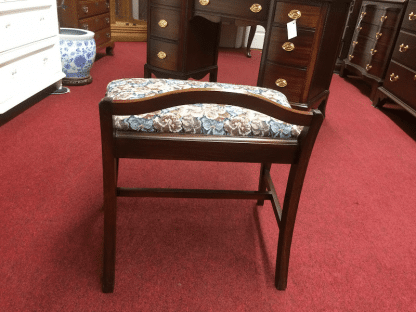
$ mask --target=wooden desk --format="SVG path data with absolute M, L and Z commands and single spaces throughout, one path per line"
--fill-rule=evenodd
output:
M 306 109 L 320 107 L 324 111 L 341 38 L 351 0 L 242 0 L 238 1 L 222 0 L 150 0 L 148 14 L 148 32 L 147 63 L 144 68 L 145 77 L 149 78 L 153 74 L 158 78 L 199 79 L 210 73 L 210 81 L 216 81 L 218 69 L 217 62 L 220 31 L 220 22 L 233 22 L 237 25 L 261 25 L 266 28 L 266 32 L 257 85 L 278 90 L 285 94 L 292 105 Z M 296 20 L 298 37 L 288 40 L 286 23 Z

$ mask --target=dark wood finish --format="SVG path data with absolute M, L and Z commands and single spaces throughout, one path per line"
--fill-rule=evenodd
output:
M 253 26 L 251 26 L 250 29 L 247 43 L 246 52 L 246 56 L 250 58 L 251 58 L 251 45 L 255 35 L 257 28 L 257 26 L 255 25 Z
M 110 0 L 65 0 L 64 4 L 58 7 L 58 16 L 60 27 L 74 28 L 90 30 L 95 33 L 95 39 L 97 50 L 105 48 L 108 55 L 113 55 L 114 43 L 111 38 L 111 25 L 110 4 Z
M 374 107 L 381 107 L 388 99 L 400 105 L 416 117 L 416 15 L 416 1 L 412 0 L 408 4 L 403 20 L 390 63 L 382 86 L 377 89 L 373 103 Z
M 397 37 L 405 6 L 405 0 L 400 1 L 394 0 L 388 1 L 381 0 L 377 1 L 363 1 L 360 10 L 348 54 L 344 61 L 340 72 L 340 76 L 353 75 L 360 77 L 372 87 L 370 99 L 374 99 L 375 93 L 384 80 L 395 42 Z
M 278 290 L 285 290 L 287 282 L 290 249 L 296 215 L 304 178 L 315 140 L 323 120 L 323 114 L 317 110 L 304 112 L 279 106 L 272 102 L 259 96 L 222 91 L 198 89 L 187 89 L 189 90 L 176 91 L 138 100 L 113 102 L 111 98 L 104 98 L 99 104 L 102 142 L 104 193 L 104 247 L 103 292 L 110 292 L 114 291 L 115 270 L 116 214 L 117 197 L 128 196 L 204 198 L 232 198 L 255 199 L 259 205 L 263 205 L 264 200 L 270 200 L 280 229 L 279 234 L 275 283 Z M 194 135 L 157 133 L 148 134 L 130 131 L 113 131 L 112 115 L 134 115 L 174 106 L 201 102 L 231 104 L 253 109 L 287 122 L 305 126 L 297 140 L 280 140 L 264 138 Z M 118 158 L 163 159 L 210 161 L 262 163 L 258 191 L 216 190 L 152 189 L 122 188 L 117 186 Z M 283 163 L 291 166 L 288 182 L 282 209 L 277 197 L 270 174 L 271 163 Z
M 147 62 L 144 67 L 145 78 L 150 78 L 152 74 L 160 78 L 169 78 L 186 79 L 190 78 L 199 79 L 203 78 L 206 74 L 210 73 L 210 81 L 216 81 L 218 69 L 217 65 L 219 38 L 220 40 L 220 24 L 212 22 L 206 19 L 199 17 L 192 18 L 192 3 L 185 1 L 172 1 L 150 1 L 148 15 L 148 33 Z M 160 58 L 158 53 L 163 51 L 167 56 L 164 58 Z M 167 24 L 163 27 L 158 24 L 163 19 Z
M 299 108 L 308 109 L 325 106 L 331 80 L 339 50 L 343 30 L 348 13 L 350 0 L 301 0 L 289 1 L 263 0 L 255 2 L 263 8 L 257 14 L 250 10 L 253 1 L 231 1 L 211 0 L 208 5 L 201 5 L 198 0 L 172 0 L 168 1 L 151 0 L 149 4 L 148 31 L 149 42 L 147 64 L 145 64 L 145 77 L 151 77 L 151 73 L 158 77 L 169 77 L 182 79 L 202 77 L 210 72 L 210 81 L 216 81 L 219 34 L 219 26 L 222 21 L 239 25 L 263 25 L 266 29 L 265 40 L 259 72 L 257 85 L 271 88 L 284 92 L 291 104 Z M 154 44 L 158 44 L 158 38 L 169 39 L 171 43 L 178 46 L 176 58 L 176 70 L 166 66 L 154 57 L 155 49 Z M 299 10 L 302 14 L 297 20 L 298 37 L 286 41 L 287 35 L 286 24 L 293 20 L 287 15 L 293 10 Z M 282 48 L 284 42 L 292 42 L 296 48 L 292 51 L 287 51 Z M 275 83 L 278 78 L 285 79 L 289 84 L 285 87 L 280 87 Z M 156 17 L 168 21 L 168 26 L 163 28 L 158 25 L 159 20 L 152 20 Z M 173 20 L 168 14 L 173 11 L 177 12 Z M 254 36 L 255 28 L 251 27 L 250 36 Z M 250 43 L 246 53 L 250 56 Z

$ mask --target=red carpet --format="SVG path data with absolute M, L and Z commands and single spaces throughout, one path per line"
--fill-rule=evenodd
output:
M 100 57 L 92 68 L 93 84 L 72 88 L 68 95 L 50 95 L 0 127 L 0 223 L 0 311 L 416 311 L 416 305 L 416 180 L 416 136 L 415 119 L 392 104 L 381 110 L 373 108 L 364 88 L 353 80 L 345 80 L 334 75 L 325 120 L 313 152 L 302 195 L 293 242 L 287 291 L 281 292 L 274 289 L 273 280 L 277 238 L 277 227 L 270 204 L 257 208 L 254 201 L 218 200 L 142 199 L 125 198 L 119 200 L 116 286 L 114 294 L 101 294 L 102 244 L 103 230 L 101 153 L 98 110 L 99 100 L 104 96 L 107 83 L 121 77 L 143 77 L 146 43 L 117 43 L 114 57 Z M 256 189 L 258 180 L 259 165 L 154 161 L 123 161 L 121 165 L 121 185 L 246 189 Z M 247 59 L 241 51 L 221 50 L 219 57 L 218 81 L 255 85 L 261 53 L 253 50 L 253 59 Z M 279 166 L 272 169 L 277 186 L 284 186 L 288 169 Z

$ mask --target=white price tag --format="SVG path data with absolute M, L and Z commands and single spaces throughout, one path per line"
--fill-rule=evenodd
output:
M 297 33 L 296 20 L 294 20 L 292 21 L 287 23 L 288 39 L 289 40 L 297 36 Z

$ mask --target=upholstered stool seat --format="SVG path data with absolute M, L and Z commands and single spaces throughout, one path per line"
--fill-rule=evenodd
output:
M 99 104 L 102 148 L 104 199 L 104 255 L 102 288 L 104 292 L 113 292 L 115 282 L 117 197 L 136 197 L 248 199 L 257 200 L 257 205 L 263 205 L 265 200 L 270 201 L 279 229 L 279 235 L 276 260 L 275 287 L 280 290 L 286 289 L 288 274 L 290 250 L 297 211 L 303 183 L 313 147 L 324 117 L 319 110 L 303 111 L 292 109 L 284 95 L 274 90 L 257 87 L 219 83 L 163 79 L 147 79 L 134 78 L 111 81 L 108 85 L 106 95 Z M 260 164 L 259 184 L 257 190 L 180 189 L 180 178 L 175 183 L 176 188 L 152 188 L 122 187 L 118 185 L 119 163 L 121 159 L 141 159 L 196 161 L 235 162 Z M 283 205 L 281 205 L 274 186 L 270 171 L 272 164 L 285 164 L 290 166 Z
M 171 133 L 218 135 L 255 137 L 265 137 L 283 139 L 296 139 L 303 127 L 287 123 L 253 110 L 232 105 L 209 103 L 199 103 L 172 107 L 145 114 L 126 116 L 113 116 L 114 127 L 119 130 L 135 131 L 151 133 L 163 132 Z M 115 101 L 130 101 L 178 90 L 191 89 L 206 89 L 225 90 L 234 92 L 258 95 L 290 109 L 290 105 L 283 93 L 270 89 L 250 86 L 221 83 L 184 80 L 132 78 L 128 79 L 120 79 L 108 83 L 106 96 L 111 98 Z

